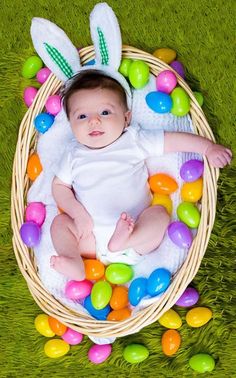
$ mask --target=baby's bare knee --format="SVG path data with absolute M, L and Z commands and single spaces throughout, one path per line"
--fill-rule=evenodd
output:
M 51 234 L 59 229 L 66 227 L 68 223 L 69 218 L 68 215 L 64 214 L 58 214 L 53 220 L 50 228 Z

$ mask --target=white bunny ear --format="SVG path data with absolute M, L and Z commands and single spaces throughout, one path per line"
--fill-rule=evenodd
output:
M 45 64 L 60 80 L 65 81 L 69 78 L 73 76 L 81 67 L 80 61 L 79 54 L 77 50 L 63 30 L 53 23 L 45 19 L 41 18 L 33 18 L 31 26 L 31 35 L 34 46 L 38 54 L 42 59 Z
M 90 15 L 90 26 L 91 36 L 95 47 L 96 63 L 99 64 L 108 66 L 116 70 L 119 68 L 121 59 L 121 52 L 122 46 L 121 35 L 119 25 L 116 17 L 112 9 L 108 5 L 107 3 L 98 3 L 94 8 Z

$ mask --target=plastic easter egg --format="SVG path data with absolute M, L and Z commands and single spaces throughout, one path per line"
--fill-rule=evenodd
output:
M 39 244 L 41 237 L 41 230 L 39 226 L 34 222 L 24 222 L 20 229 L 20 235 L 22 240 L 27 246 L 31 248 L 34 247 Z
M 149 352 L 147 348 L 143 345 L 139 344 L 131 344 L 127 346 L 126 346 L 123 352 L 123 356 L 126 361 L 132 364 L 139 363 L 143 361 L 148 358 L 149 354 Z
M 197 307 L 188 311 L 186 315 L 186 321 L 190 327 L 197 328 L 202 326 L 206 324 L 212 317 L 212 312 L 209 308 L 203 307 Z
M 43 134 L 51 127 L 54 122 L 54 116 L 50 114 L 46 113 L 39 113 L 34 120 L 34 124 L 37 131 Z
M 193 93 L 199 105 L 202 107 L 203 103 L 204 103 L 204 99 L 202 93 L 196 91 L 194 92 Z
M 55 335 L 55 334 L 50 327 L 48 320 L 48 315 L 44 314 L 39 314 L 35 319 L 34 324 L 37 331 L 42 335 L 46 337 L 54 337 Z
M 159 323 L 163 326 L 170 329 L 177 329 L 181 327 L 182 325 L 182 321 L 178 313 L 172 309 L 170 309 L 164 313 L 158 320 Z
M 33 153 L 29 158 L 27 165 L 27 173 L 30 179 L 31 180 L 33 181 L 38 177 L 42 170 L 42 166 L 38 155 L 37 153 Z
M 149 68 L 148 64 L 141 60 L 137 60 L 132 62 L 129 68 L 129 80 L 132 86 L 136 89 L 140 89 L 144 87 L 148 82 L 149 80 Z
M 118 310 L 122 309 L 128 305 L 128 288 L 123 286 L 118 286 L 113 289 L 113 291 L 112 296 L 110 301 L 110 305 L 113 310 Z
M 107 320 L 110 321 L 121 321 L 126 319 L 130 317 L 131 315 L 131 310 L 127 308 L 125 308 L 118 310 L 114 310 L 109 313 L 107 317 Z
M 85 298 L 89 295 L 90 295 L 93 285 L 93 283 L 86 279 L 81 281 L 72 280 L 68 281 L 65 288 L 65 293 L 66 297 L 73 300 L 78 301 Z
M 43 224 L 46 216 L 46 212 L 45 205 L 41 202 L 32 202 L 28 204 L 25 211 L 25 220 L 28 221 L 32 221 L 36 223 L 40 226 Z
M 55 334 L 59 336 L 61 336 L 66 332 L 67 328 L 67 326 L 66 326 L 58 320 L 51 316 L 48 317 L 48 322 L 50 327 Z
M 149 185 L 152 191 L 159 194 L 163 194 L 167 195 L 172 193 L 176 191 L 178 187 L 178 185 L 176 181 L 173 178 L 166 174 L 160 173 L 159 173 L 150 177 L 148 181 L 149 183 Z
M 108 305 L 104 308 L 100 310 L 95 309 L 92 304 L 91 297 L 92 296 L 87 296 L 84 301 L 84 306 L 86 310 L 90 313 L 90 315 L 99 320 L 106 320 L 108 315 L 111 310 L 111 307 Z
M 179 87 L 176 87 L 172 92 L 170 96 L 171 96 L 173 103 L 173 105 L 171 109 L 171 113 L 176 116 L 183 116 L 187 114 L 189 112 L 190 108 L 190 99 L 188 95 L 183 88 Z
M 157 91 L 163 92 L 169 94 L 171 93 L 176 86 L 177 84 L 177 80 L 176 76 L 173 71 L 167 70 L 163 70 L 156 78 L 156 85 Z
M 112 290 L 111 286 L 108 282 L 104 281 L 99 281 L 94 284 L 91 293 L 91 299 L 93 307 L 98 310 L 105 308 L 106 306 L 109 302 L 111 298 L 112 294 Z
M 97 280 L 103 277 L 105 272 L 105 268 L 103 263 L 95 259 L 86 259 L 88 260 L 84 260 L 85 272 L 86 278 L 89 280 Z
M 202 196 L 203 190 L 203 180 L 204 179 L 200 178 L 199 179 L 193 182 L 188 182 L 184 183 L 181 189 L 181 197 L 183 201 L 190 202 L 196 202 L 200 200 Z
M 55 116 L 56 115 L 60 112 L 61 108 L 61 97 L 58 95 L 51 95 L 53 96 L 49 96 L 47 100 L 45 105 L 47 112 Z
M 43 84 L 47 80 L 51 73 L 51 71 L 48 67 L 44 67 L 42 68 L 38 71 L 36 76 L 37 80 L 40 84 Z
M 133 276 L 133 270 L 131 266 L 125 264 L 119 263 L 113 263 L 115 264 L 110 264 L 107 268 L 105 274 L 106 279 L 110 282 L 114 284 L 124 284 L 131 280 Z
M 176 56 L 176 52 L 172 49 L 168 48 L 158 48 L 160 49 L 156 49 L 153 54 L 155 57 L 163 61 L 168 64 L 175 60 Z
M 199 298 L 199 294 L 197 290 L 195 288 L 189 287 L 188 287 L 177 301 L 175 304 L 181 307 L 190 307 L 194 305 L 198 302 Z
M 200 213 L 197 207 L 192 203 L 187 202 L 183 202 L 179 204 L 177 208 L 177 214 L 180 220 L 185 223 L 188 227 L 193 228 L 197 228 L 199 224 L 200 220 Z
M 147 279 L 142 277 L 138 277 L 132 281 L 130 286 L 129 289 L 128 295 L 129 301 L 132 304 L 130 305 L 136 306 L 147 293 Z
M 170 356 L 171 356 L 177 352 L 180 346 L 181 342 L 181 337 L 178 331 L 174 329 L 170 329 L 170 330 L 165 331 L 162 336 L 161 342 L 162 346 L 162 350 L 165 355 Z
M 110 355 L 112 351 L 112 347 L 111 344 L 104 344 L 100 345 L 96 344 L 89 349 L 88 356 L 89 359 L 92 363 L 97 364 L 103 363 Z
M 83 339 L 83 335 L 80 333 L 70 328 L 67 328 L 66 332 L 62 335 L 62 339 L 67 343 L 71 345 L 77 345 L 81 343 Z
M 163 268 L 159 268 L 155 270 L 154 270 L 149 277 L 147 283 L 147 291 L 150 296 L 155 296 L 163 292 L 167 289 L 170 284 L 171 278 L 171 274 L 167 269 Z
M 43 64 L 42 60 L 37 56 L 30 56 L 25 62 L 22 69 L 22 76 L 25 78 L 33 78 L 40 69 L 42 68 Z
M 69 352 L 70 348 L 69 344 L 64 341 L 65 340 L 57 339 L 54 339 L 47 341 L 44 346 L 44 351 L 47 356 L 51 358 L 58 358 L 63 356 Z
M 96 65 L 94 64 L 96 63 L 95 59 L 93 59 L 84 64 L 84 66 Z
M 171 223 L 170 223 L 168 227 L 168 235 L 174 244 L 181 248 L 190 248 L 193 238 L 192 234 L 187 225 L 180 221 L 175 221 Z
M 33 102 L 35 97 L 36 97 L 38 90 L 34 87 L 28 87 L 26 88 L 25 88 L 23 96 L 24 101 L 27 107 L 30 107 Z
M 181 166 L 180 171 L 180 175 L 183 180 L 187 182 L 192 182 L 197 180 L 203 175 L 204 167 L 204 162 L 197 159 L 192 159 L 187 161 Z
M 166 209 L 170 216 L 172 214 L 172 210 L 173 206 L 172 207 L 172 202 L 171 198 L 167 195 L 163 194 L 154 193 L 151 205 L 153 206 L 156 205 L 160 205 L 166 208 Z
M 189 366 L 195 371 L 201 373 L 210 372 L 214 370 L 215 366 L 215 361 L 212 356 L 203 353 L 199 353 L 191 357 L 189 361 Z
M 132 59 L 127 58 L 123 58 L 120 65 L 119 70 L 119 71 L 123 76 L 128 77 L 129 75 L 129 71 L 132 61 Z
M 176 60 L 172 62 L 171 61 L 170 66 L 184 79 L 185 77 L 185 71 L 183 66 L 182 63 L 177 60 Z
M 171 109 L 173 104 L 172 105 L 172 100 L 170 96 L 166 93 L 155 91 L 154 91 L 147 94 L 145 99 L 147 104 L 149 108 L 153 110 L 154 112 L 162 114 L 170 112 Z

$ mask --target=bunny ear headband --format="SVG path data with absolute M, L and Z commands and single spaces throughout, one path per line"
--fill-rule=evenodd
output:
M 128 108 L 131 109 L 132 99 L 131 90 L 126 80 L 118 71 L 121 59 L 121 52 L 122 46 L 120 28 L 116 17 L 112 9 L 105 3 L 99 3 L 94 8 L 90 16 L 90 30 L 95 49 L 95 56 L 96 64 L 92 66 L 86 66 L 82 67 L 80 63 L 79 53 L 63 30 L 53 23 L 43 18 L 33 18 L 31 26 L 31 36 L 35 49 L 46 65 L 61 81 L 65 82 L 71 78 L 76 74 L 84 70 L 100 70 L 106 75 L 118 81 L 124 89 L 126 93 Z

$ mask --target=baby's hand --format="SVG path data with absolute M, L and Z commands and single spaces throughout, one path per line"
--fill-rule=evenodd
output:
M 207 149 L 205 153 L 206 156 L 209 162 L 213 167 L 218 168 L 223 168 L 225 165 L 230 164 L 230 163 L 232 159 L 232 154 L 231 150 L 227 148 L 222 145 L 212 143 Z
M 92 218 L 89 213 L 85 210 L 83 211 L 81 211 L 79 215 L 75 218 L 74 219 L 75 225 L 80 239 L 81 238 L 87 238 L 93 231 L 93 226 L 94 226 Z

